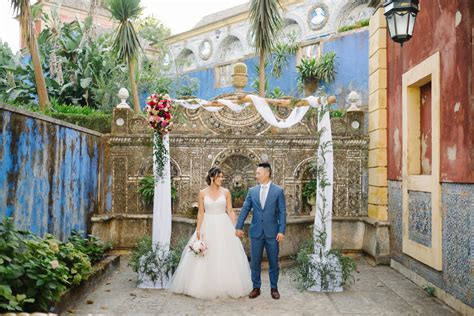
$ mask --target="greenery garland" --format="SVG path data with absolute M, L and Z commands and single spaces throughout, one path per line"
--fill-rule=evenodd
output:
M 155 177 L 159 178 L 163 176 L 163 170 L 168 161 L 169 152 L 165 146 L 163 139 L 171 130 L 174 124 L 173 121 L 173 112 L 172 101 L 168 95 L 154 94 L 153 93 L 147 98 L 145 110 L 147 114 L 148 124 L 154 131 L 153 138 L 154 159 Z
M 170 249 L 164 245 L 159 244 L 153 245 L 151 237 L 147 236 L 140 238 L 131 254 L 131 258 L 128 265 L 131 267 L 134 272 L 138 273 L 139 277 L 138 283 L 142 283 L 149 279 L 155 286 L 158 282 L 163 285 L 166 281 L 175 271 L 179 263 L 183 251 L 187 243 L 185 239 L 181 238 L 174 247 L 170 247 Z
M 168 161 L 168 157 L 169 153 L 167 149 L 164 144 L 163 137 L 159 132 L 155 130 L 154 132 L 153 141 L 153 148 L 155 176 L 157 178 L 161 178 L 163 175 L 164 168 L 166 164 Z

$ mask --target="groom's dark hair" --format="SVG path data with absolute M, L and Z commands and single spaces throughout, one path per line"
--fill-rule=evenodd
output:
M 270 163 L 266 162 L 262 162 L 264 163 L 259 163 L 258 167 L 260 167 L 268 170 L 270 177 L 272 174 L 272 169 Z

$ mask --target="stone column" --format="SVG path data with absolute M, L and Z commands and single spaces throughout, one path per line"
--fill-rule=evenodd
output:
M 387 33 L 385 16 L 383 14 L 383 8 L 379 8 L 370 19 L 369 34 L 369 122 L 368 126 L 370 139 L 369 146 L 369 156 L 368 160 L 369 176 L 368 216 L 377 220 L 388 221 L 388 216 L 387 207 L 388 203 L 387 178 Z

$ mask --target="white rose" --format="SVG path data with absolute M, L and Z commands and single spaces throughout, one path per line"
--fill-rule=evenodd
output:
M 50 262 L 51 267 L 54 269 L 55 269 L 59 267 L 59 264 L 58 260 L 54 260 Z

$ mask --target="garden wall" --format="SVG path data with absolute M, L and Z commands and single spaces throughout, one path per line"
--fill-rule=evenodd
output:
M 64 240 L 74 229 L 89 231 L 90 215 L 98 209 L 99 201 L 101 154 L 101 134 L 96 132 L 42 115 L 21 110 L 4 104 L 0 104 L 0 219 L 6 216 L 14 218 L 16 227 L 41 235 L 50 233 Z

